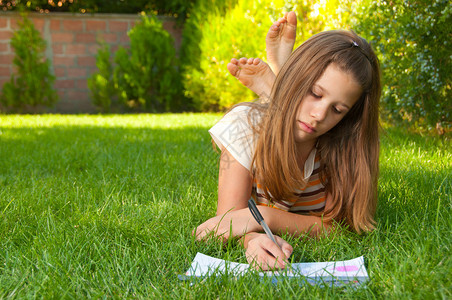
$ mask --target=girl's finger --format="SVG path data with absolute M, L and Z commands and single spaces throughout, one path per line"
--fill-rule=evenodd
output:
M 262 248 L 255 252 L 257 253 L 249 260 L 250 265 L 254 266 L 257 270 L 265 271 L 275 269 L 281 269 L 285 266 L 281 266 L 277 259 L 273 256 L 267 251 Z
M 283 251 L 269 239 L 265 243 L 264 248 L 267 252 L 265 256 L 267 260 L 273 268 L 278 265 L 281 269 L 285 267 L 285 263 L 286 257 Z
M 286 258 L 289 258 L 293 252 L 293 247 L 283 239 L 281 237 L 277 236 L 275 236 L 276 240 L 281 248 L 283 252 L 284 253 Z

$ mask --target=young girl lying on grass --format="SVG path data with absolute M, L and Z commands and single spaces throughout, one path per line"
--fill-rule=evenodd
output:
M 270 95 L 269 101 L 262 103 L 243 103 L 234 107 L 209 131 L 221 151 L 217 215 L 195 228 L 197 239 L 202 239 L 211 234 L 227 240 L 230 236 L 242 237 L 248 261 L 256 267 L 261 269 L 284 268 L 286 259 L 293 251 L 292 247 L 280 237 L 276 236 L 280 249 L 262 232 L 262 228 L 254 219 L 246 204 L 250 196 L 257 202 L 260 211 L 273 233 L 317 236 L 330 229 L 334 221 L 345 224 L 358 233 L 373 230 L 377 196 L 378 161 L 379 153 L 378 110 L 381 91 L 379 65 L 376 57 L 369 44 L 353 32 L 340 30 L 322 32 L 310 38 L 291 54 L 295 38 L 296 15 L 292 12 L 272 25 L 266 39 L 269 64 L 275 72 L 259 59 L 233 59 L 228 66 L 229 71 L 247 86 L 260 95 Z

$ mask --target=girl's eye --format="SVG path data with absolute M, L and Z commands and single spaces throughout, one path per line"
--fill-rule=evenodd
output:
M 311 90 L 311 94 L 314 98 L 319 99 L 323 97 L 317 94 L 312 91 Z
M 337 109 L 337 108 L 333 106 L 332 108 L 334 113 L 339 114 L 343 113 L 342 112 L 342 111 Z

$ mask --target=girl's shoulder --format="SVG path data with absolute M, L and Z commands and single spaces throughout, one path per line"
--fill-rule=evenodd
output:
M 255 123 L 257 118 L 250 114 L 252 107 L 245 105 L 239 105 L 230 110 L 230 111 L 209 130 L 210 135 L 219 148 L 228 150 L 236 160 L 248 169 L 250 169 L 254 147 L 255 136 L 253 131 L 253 127 L 250 122 Z

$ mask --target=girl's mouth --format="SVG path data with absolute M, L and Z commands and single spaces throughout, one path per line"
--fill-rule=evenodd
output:
M 304 122 L 300 121 L 299 120 L 300 127 L 302 130 L 306 132 L 311 134 L 316 132 L 316 129 L 309 125 Z

